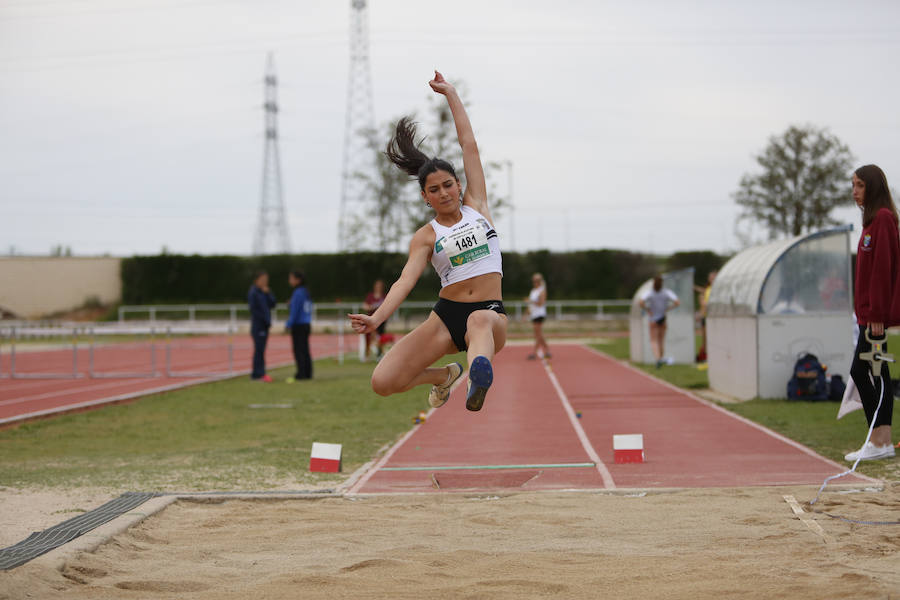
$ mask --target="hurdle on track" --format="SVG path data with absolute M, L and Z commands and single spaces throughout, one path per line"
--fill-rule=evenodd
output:
M 124 328 L 118 327 L 114 330 L 104 331 L 100 329 L 101 335 L 149 335 L 149 348 L 150 354 L 149 371 L 99 371 L 96 367 L 95 348 L 96 344 L 97 328 L 93 327 L 89 332 L 89 364 L 88 373 L 90 378 L 105 378 L 109 379 L 128 378 L 141 379 L 159 377 L 161 373 L 157 371 L 156 359 L 155 328 Z
M 136 326 L 132 327 L 93 325 L 95 326 L 37 325 L 18 325 L 0 328 L 0 379 L 73 379 L 87 377 L 97 379 L 157 378 L 164 375 L 174 378 L 220 377 L 234 374 L 234 328 L 230 326 L 203 326 L 169 327 L 164 330 L 159 327 Z M 228 360 L 205 359 L 193 360 L 194 370 L 177 370 L 174 351 L 182 347 L 191 350 L 225 349 Z M 203 339 L 180 346 L 172 335 L 216 335 L 227 334 L 227 344 L 217 341 L 203 343 Z M 23 341 L 46 340 L 52 343 L 50 359 L 43 348 L 37 351 L 22 352 Z M 137 346 L 149 352 L 136 358 L 132 357 L 129 364 L 121 365 L 121 357 L 127 353 L 122 351 Z M 99 341 L 106 337 L 123 335 L 137 336 L 138 341 L 107 344 Z M 164 331 L 165 337 L 163 348 L 165 355 L 164 369 L 160 371 L 158 363 L 159 337 Z M 114 370 L 113 365 L 105 364 L 104 356 L 115 356 L 120 365 L 120 370 Z M 39 363 L 44 369 L 27 370 L 27 363 L 33 365 Z M 71 337 L 71 343 L 63 346 L 58 343 L 60 339 Z M 87 351 L 87 365 L 79 364 L 79 351 L 82 362 Z M 59 366 L 71 362 L 71 370 Z M 45 366 L 48 362 L 55 366 L 49 371 Z M 2 346 L 9 344 L 8 355 Z M 87 343 L 83 339 L 79 348 L 79 338 L 87 338 Z M 220 368 L 224 363 L 228 364 L 225 369 Z
M 234 370 L 234 339 L 235 328 L 230 325 L 225 328 L 205 328 L 199 331 L 196 327 L 190 328 L 179 328 L 167 327 L 166 332 L 165 355 L 165 373 L 167 377 L 176 378 L 182 377 L 186 378 L 209 377 L 232 375 Z M 200 332 L 205 333 L 225 333 L 227 337 L 227 371 L 175 371 L 172 367 L 172 353 L 174 346 L 171 337 L 173 333 L 192 334 Z M 190 344 L 189 348 L 193 350 L 206 350 L 212 348 L 221 348 L 221 344 Z
M 48 326 L 12 326 L 6 330 L 0 331 L 0 348 L 4 338 L 8 337 L 10 341 L 9 373 L 1 376 L 5 378 L 20 379 L 74 379 L 83 377 L 78 368 L 77 343 L 79 328 L 67 328 Z M 17 371 L 17 341 L 21 340 L 50 339 L 56 337 L 67 337 L 71 334 L 72 370 L 49 372 L 27 372 Z

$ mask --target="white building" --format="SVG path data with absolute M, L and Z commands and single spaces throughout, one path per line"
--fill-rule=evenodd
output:
M 786 397 L 786 387 L 798 355 L 807 352 L 814 354 L 828 369 L 829 375 L 840 374 L 847 380 L 854 348 L 852 343 L 853 313 L 850 237 L 852 224 L 750 248 L 739 253 L 720 270 L 713 284 L 708 305 L 707 327 L 709 379 L 711 388 L 740 399 Z

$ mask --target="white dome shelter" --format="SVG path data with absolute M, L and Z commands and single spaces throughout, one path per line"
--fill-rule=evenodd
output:
M 850 238 L 851 224 L 746 249 L 735 256 L 719 271 L 711 290 L 707 314 L 708 371 L 711 388 L 739 399 L 764 398 L 783 398 L 798 355 L 808 352 L 814 354 L 828 369 L 829 375 L 840 374 L 847 380 L 854 349 L 852 345 L 853 314 Z
M 663 286 L 673 291 L 680 301 L 680 305 L 667 314 L 667 328 L 665 340 L 665 356 L 672 358 L 676 364 L 693 364 L 695 360 L 694 274 L 694 268 L 685 269 L 663 274 Z M 629 323 L 630 335 L 630 357 L 632 361 L 649 364 L 656 362 L 650 343 L 649 332 L 649 316 L 641 309 L 639 302 L 644 293 L 652 288 L 652 278 L 641 285 L 632 298 Z

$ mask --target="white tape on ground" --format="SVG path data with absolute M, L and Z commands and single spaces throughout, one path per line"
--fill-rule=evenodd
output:
M 591 444 L 574 411 L 570 402 L 560 384 L 558 380 L 546 361 L 544 361 L 545 370 L 550 380 L 553 385 L 575 431 L 585 451 L 589 457 L 595 464 L 598 471 L 603 481 L 605 489 L 615 489 L 616 486 L 610 473 Z

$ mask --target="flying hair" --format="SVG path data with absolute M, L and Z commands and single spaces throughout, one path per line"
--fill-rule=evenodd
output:
M 418 148 L 422 140 L 417 143 L 415 138 L 417 131 L 416 124 L 408 117 L 403 117 L 397 124 L 394 136 L 388 143 L 385 153 L 389 160 L 404 172 L 418 179 L 421 189 L 424 189 L 426 179 L 429 174 L 440 170 L 447 171 L 456 178 L 455 170 L 450 163 L 438 158 L 430 158 Z

